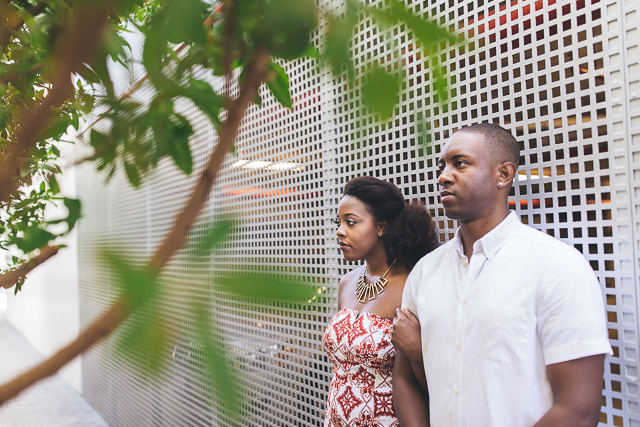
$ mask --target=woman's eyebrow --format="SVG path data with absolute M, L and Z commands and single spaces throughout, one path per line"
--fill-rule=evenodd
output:
M 343 215 L 344 217 L 353 216 L 359 218 L 360 218 L 357 214 L 353 213 L 347 213 Z

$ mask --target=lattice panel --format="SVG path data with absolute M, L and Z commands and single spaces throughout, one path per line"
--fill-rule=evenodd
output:
M 433 91 L 434 81 L 430 63 L 411 33 L 403 27 L 380 28 L 371 19 L 360 22 L 351 47 L 359 70 L 374 62 L 394 70 L 402 64 L 407 69 L 395 118 L 383 124 L 359 104 L 355 91 L 309 61 L 300 60 L 286 65 L 291 81 L 295 110 L 282 109 L 262 88 L 263 107 L 253 107 L 244 118 L 236 145 L 237 155 L 229 156 L 202 219 L 208 220 L 231 213 L 239 220 L 235 235 L 209 260 L 198 259 L 183 250 L 162 278 L 171 284 L 165 309 L 173 336 L 179 337 L 195 317 L 179 307 L 189 297 L 211 302 L 213 318 L 221 325 L 235 364 L 244 375 L 239 385 L 245 396 L 241 421 L 233 421 L 226 410 L 209 401 L 194 343 L 176 338 L 171 353 L 171 368 L 166 378 L 156 381 L 138 378 L 132 371 L 132 361 L 145 355 L 132 355 L 128 361 L 114 358 L 111 340 L 83 359 L 84 393 L 112 425 L 321 426 L 331 370 L 320 343 L 324 328 L 337 309 L 337 285 L 340 277 L 355 266 L 344 261 L 336 245 L 333 220 L 344 184 L 352 177 L 367 174 L 394 181 L 408 199 L 417 199 L 431 210 L 443 242 L 451 238 L 457 224 L 445 217 L 437 195 L 437 160 L 443 144 L 454 130 L 479 122 L 493 122 L 511 130 L 521 144 L 521 167 L 509 201 L 524 222 L 579 249 L 590 262 L 602 285 L 614 357 L 607 359 L 603 392 L 601 425 L 640 426 L 638 395 L 638 302 L 636 297 L 640 220 L 640 75 L 637 10 L 633 2 L 585 0 L 571 1 L 408 0 L 405 4 L 426 19 L 436 19 L 465 35 L 466 45 L 442 44 L 437 60 L 448 71 L 450 100 L 442 104 Z M 153 251 L 191 189 L 192 179 L 184 178 L 166 161 L 140 190 L 130 190 L 120 175 L 107 187 L 100 186 L 102 178 L 85 169 L 78 174 L 85 215 L 80 227 L 82 322 L 89 322 L 113 297 L 111 274 L 98 260 L 94 243 L 123 248 L 141 262 Z M 242 267 L 317 284 L 319 292 L 314 301 L 296 305 L 235 297 L 215 283 L 212 292 L 202 290 L 218 270 Z M 216 136 L 205 118 L 186 102 L 182 111 L 195 120 L 197 134 L 192 143 L 197 171 L 206 161 Z M 133 95 L 143 101 L 152 95 L 144 86 Z M 325 10 L 341 11 L 339 2 L 325 2 Z M 191 236 L 197 240 L 205 226 L 198 225 Z M 315 42 L 321 42 L 322 27 Z

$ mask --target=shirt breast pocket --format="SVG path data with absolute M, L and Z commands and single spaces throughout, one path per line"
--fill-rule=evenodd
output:
M 534 313 L 526 309 L 519 307 L 495 306 L 483 306 L 480 312 L 480 339 L 479 352 L 482 357 L 504 365 L 511 365 L 526 362 L 533 357 L 536 338 L 536 319 Z

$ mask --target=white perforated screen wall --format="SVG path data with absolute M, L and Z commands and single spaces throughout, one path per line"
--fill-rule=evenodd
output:
M 406 0 L 413 12 L 453 27 L 466 37 L 466 45 L 444 45 L 439 58 L 449 73 L 450 100 L 442 105 L 434 95 L 431 71 L 412 34 L 401 26 L 384 30 L 365 18 L 359 25 L 351 46 L 359 68 L 373 61 L 386 66 L 401 60 L 407 71 L 395 117 L 382 125 L 359 104 L 352 90 L 306 59 L 287 64 L 295 110 L 282 109 L 263 88 L 263 107 L 252 107 L 243 120 L 234 155 L 229 156 L 203 216 L 207 220 L 230 213 L 239 221 L 233 238 L 208 260 L 193 257 L 185 250 L 173 261 L 162 278 L 171 283 L 164 308 L 173 336 L 170 370 L 162 380 L 143 378 L 133 372 L 131 361 L 145 355 L 115 356 L 109 339 L 83 359 L 83 393 L 112 425 L 267 426 L 321 426 L 331 370 L 321 345 L 323 330 L 337 308 L 336 286 L 340 277 L 354 266 L 340 257 L 332 223 L 343 185 L 354 176 L 368 174 L 395 182 L 408 199 L 418 199 L 430 208 L 443 242 L 452 237 L 456 224 L 445 217 L 438 198 L 436 159 L 446 138 L 457 129 L 478 122 L 493 122 L 510 130 L 519 140 L 522 155 L 519 175 L 509 202 L 525 223 L 578 248 L 590 262 L 602 285 L 614 355 L 607 360 L 603 390 L 601 424 L 615 426 L 640 426 L 638 391 L 638 302 L 636 297 L 640 220 L 640 61 L 637 5 L 632 1 L 592 0 L 563 1 Z M 98 247 L 122 248 L 140 263 L 151 254 L 191 189 L 194 179 L 183 177 L 167 160 L 138 191 L 130 188 L 118 174 L 109 185 L 84 165 L 77 182 L 85 213 L 79 230 L 82 322 L 87 325 L 114 296 L 112 274 L 97 257 Z M 192 297 L 208 300 L 232 350 L 234 363 L 243 376 L 239 387 L 245 393 L 242 418 L 235 420 L 208 399 L 194 343 L 178 338 L 195 317 L 180 304 Z M 241 266 L 305 280 L 320 289 L 317 298 L 308 304 L 275 303 L 235 297 L 219 286 L 203 287 L 221 269 Z M 186 102 L 181 108 L 194 122 L 197 133 L 192 142 L 197 174 L 216 140 L 207 120 Z M 134 96 L 144 101 L 152 95 L 144 86 Z M 205 225 L 198 225 L 191 236 L 197 240 Z M 315 41 L 321 44 L 322 27 Z M 329 2 L 326 9 L 341 7 Z

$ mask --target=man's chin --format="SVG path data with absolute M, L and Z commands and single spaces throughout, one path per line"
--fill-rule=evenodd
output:
M 444 207 L 444 212 L 446 217 L 453 220 L 459 220 L 461 216 L 459 211 L 453 208 L 450 208 Z

